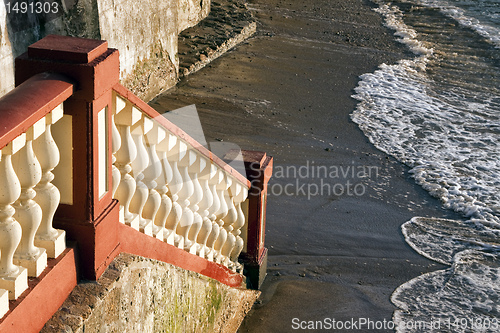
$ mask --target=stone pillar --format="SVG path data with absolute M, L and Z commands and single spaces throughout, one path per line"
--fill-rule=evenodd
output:
M 265 237 L 267 190 L 268 182 L 272 175 L 273 162 L 273 158 L 264 152 L 242 150 L 242 154 L 247 175 L 247 177 L 251 183 L 247 203 L 247 223 L 242 229 L 241 235 L 245 242 L 245 246 L 240 256 L 240 260 L 244 263 L 244 274 L 247 279 L 247 287 L 253 289 L 259 289 L 265 279 L 267 266 L 267 249 L 264 245 Z
M 66 198 L 62 198 L 54 219 L 54 227 L 66 230 L 68 239 L 77 241 L 83 277 L 87 279 L 97 279 L 118 253 L 118 202 L 112 199 L 112 140 L 111 117 L 112 87 L 119 82 L 119 55 L 117 50 L 109 49 L 106 41 L 50 35 L 28 47 L 28 52 L 15 59 L 15 71 L 16 87 L 35 74 L 43 72 L 57 72 L 72 78 L 78 83 L 75 93 L 64 104 L 65 115 L 70 119 L 67 131 L 72 131 L 72 153 L 68 156 L 61 155 L 61 159 L 72 159 L 72 179 L 65 180 L 71 190 Z

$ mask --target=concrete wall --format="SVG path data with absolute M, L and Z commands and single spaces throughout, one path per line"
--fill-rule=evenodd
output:
M 91 332 L 95 333 L 104 332 L 137 333 L 168 332 L 172 333 L 179 332 L 236 332 L 244 316 L 256 300 L 259 292 L 250 290 L 231 288 L 216 281 L 200 275 L 162 262 L 122 253 L 113 262 L 97 282 L 79 283 L 57 313 L 46 324 L 41 333 L 63 332 L 74 333 Z
M 49 34 L 57 34 L 108 40 L 111 48 L 116 48 L 120 51 L 121 73 L 122 84 L 147 101 L 162 90 L 175 84 L 178 74 L 177 37 L 180 31 L 195 25 L 209 14 L 211 0 L 52 0 L 58 12 L 47 14 L 26 14 L 7 12 L 6 0 L 0 6 L 0 97 L 14 88 L 14 58 L 26 51 L 29 45 Z
M 178 7 L 178 32 L 182 31 L 197 24 L 200 20 L 207 16 L 210 10 L 210 0 L 179 0 Z

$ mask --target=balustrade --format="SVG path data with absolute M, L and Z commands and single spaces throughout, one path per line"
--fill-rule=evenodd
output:
M 52 258 L 58 257 L 65 250 L 65 231 L 53 229 L 53 217 L 58 206 L 60 197 L 58 189 L 51 183 L 54 178 L 52 171 L 57 165 L 59 161 L 59 150 L 51 135 L 51 126 L 63 116 L 63 109 L 61 105 L 38 121 L 27 130 L 5 146 L 0 152 L 0 288 L 8 290 L 10 300 L 15 299 L 28 287 L 27 280 L 28 276 L 38 277 L 47 266 L 47 257 Z
M 157 120 L 150 118 L 125 98 L 115 93 L 112 119 L 115 123 L 112 127 L 113 139 L 114 183 L 114 197 L 120 201 L 120 219 L 127 224 L 145 233 L 191 253 L 226 266 L 234 271 L 241 272 L 242 267 L 238 262 L 238 257 L 243 248 L 243 239 L 239 236 L 246 219 L 240 204 L 247 199 L 248 188 L 237 180 L 213 160 L 196 149 L 189 143 L 161 125 Z
M 180 141 L 173 135 L 169 134 L 168 149 L 167 153 L 162 161 L 165 169 L 170 168 L 172 172 L 172 176 L 170 180 L 167 179 L 167 184 L 169 197 L 172 201 L 172 209 L 167 217 L 166 226 L 166 230 L 168 234 L 166 240 L 167 243 L 173 245 L 178 244 L 180 240 L 180 236 L 176 233 L 177 227 L 180 221 L 182 214 L 182 208 L 178 201 L 179 201 L 179 194 L 183 186 L 183 180 L 178 168 L 178 161 L 185 155 L 186 151 L 181 149 Z M 170 155 L 170 159 L 166 157 Z
M 19 197 L 21 193 L 21 186 L 12 164 L 12 155 L 21 149 L 25 144 L 26 135 L 24 134 L 7 145 L 2 151 L 0 163 L 0 288 L 5 289 L 9 291 L 9 299 L 16 299 L 27 287 L 27 269 L 21 266 L 15 265 L 13 260 L 15 251 L 21 240 L 22 230 L 21 225 L 16 221 L 14 217 L 16 210 L 12 205 Z
M 199 256 L 224 265 L 234 271 L 241 272 L 243 267 L 238 262 L 238 257 L 245 245 L 240 230 L 247 221 L 241 205 L 247 199 L 248 188 L 237 180 L 213 159 L 194 148 L 192 144 L 164 127 L 161 123 L 149 117 L 125 98 L 115 93 L 111 116 L 112 160 L 112 196 L 120 202 L 120 221 L 146 234 Z M 47 265 L 47 258 L 56 258 L 65 248 L 65 232 L 53 228 L 52 221 L 60 200 L 60 192 L 52 182 L 54 178 L 53 170 L 58 165 L 60 157 L 58 147 L 52 136 L 52 125 L 64 116 L 61 104 L 2 149 L 0 155 L 0 288 L 8 291 L 9 299 L 16 299 L 27 287 L 27 276 L 39 276 Z
M 250 181 L 119 84 L 118 50 L 109 49 L 104 41 L 83 41 L 52 35 L 16 60 L 16 79 L 20 86 L 0 100 L 0 116 L 8 120 L 0 129 L 0 317 L 9 311 L 9 300 L 16 300 L 28 287 L 28 277 L 39 277 L 29 295 L 37 295 L 53 282 L 60 269 L 77 264 L 84 279 L 98 279 L 115 256 L 122 251 L 142 254 L 167 261 L 171 251 L 180 258 L 185 257 L 181 251 L 161 243 L 166 243 L 205 259 L 192 258 L 184 268 L 191 269 L 196 265 L 210 268 L 212 278 L 223 272 L 221 282 L 234 286 L 241 286 L 242 278 L 213 263 L 221 264 L 235 272 L 242 273 L 243 268 L 238 260 L 248 238 L 241 233 L 252 229 L 245 226 L 253 209 L 244 209 L 256 200 L 248 200 Z M 78 261 L 74 259 L 75 252 L 65 246 L 66 231 L 53 228 L 53 221 L 57 211 L 57 227 L 64 228 L 79 247 Z M 65 289 L 55 297 L 65 298 L 77 282 L 76 276 L 60 279 Z M 149 245 L 141 249 L 142 242 L 131 239 L 139 234 L 130 227 L 158 240 L 150 239 L 143 235 L 137 238 Z M 28 296 L 21 301 L 37 304 L 37 296 Z M 44 313 L 53 313 L 54 302 Z M 152 243 L 160 247 L 151 249 Z

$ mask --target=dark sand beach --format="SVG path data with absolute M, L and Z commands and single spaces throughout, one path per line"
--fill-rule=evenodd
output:
M 261 298 L 242 324 L 239 332 L 293 332 L 293 321 L 323 321 L 326 317 L 340 321 L 357 321 L 361 318 L 373 321 L 390 321 L 395 308 L 390 301 L 390 294 L 401 284 L 425 272 L 438 270 L 441 266 L 420 256 L 406 244 L 400 230 L 400 225 L 415 216 L 456 217 L 452 212 L 442 209 L 439 202 L 414 183 L 405 166 L 373 147 L 349 116 L 358 103 L 351 96 L 361 74 L 374 71 L 381 63 L 392 63 L 410 55 L 405 47 L 395 42 L 391 31 L 382 26 L 381 17 L 372 10 L 373 6 L 368 0 L 322 0 L 308 1 L 250 0 L 248 5 L 258 21 L 257 34 L 203 69 L 183 79 L 178 86 L 152 101 L 151 105 L 161 112 L 196 103 L 207 141 L 233 142 L 244 149 L 265 151 L 274 157 L 275 176 L 271 181 L 267 212 L 266 245 L 269 249 L 268 275 L 262 289 Z M 317 166 L 325 167 L 329 174 L 311 175 Z M 361 329 L 352 331 L 366 332 L 374 330 Z

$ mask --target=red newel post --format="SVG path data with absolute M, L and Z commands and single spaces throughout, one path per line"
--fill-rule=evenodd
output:
M 97 279 L 104 271 L 108 265 L 118 253 L 118 213 L 119 209 L 117 201 L 112 199 L 111 188 L 111 117 L 112 87 L 119 82 L 119 55 L 117 49 L 109 49 L 106 41 L 50 35 L 30 46 L 27 52 L 16 59 L 15 85 L 20 84 L 35 74 L 43 72 L 55 72 L 64 74 L 74 79 L 78 84 L 76 92 L 64 103 L 65 115 L 70 116 L 72 136 L 72 157 L 61 155 L 61 159 L 72 158 L 72 179 L 67 179 L 71 184 L 73 198 L 64 198 L 57 211 L 54 221 L 54 227 L 66 230 L 68 240 L 77 240 L 83 277 L 87 279 Z
M 265 235 L 267 195 L 267 186 L 272 174 L 273 162 L 273 158 L 264 152 L 254 151 L 242 150 L 242 154 L 248 179 L 251 183 L 248 199 L 248 217 L 246 229 L 242 230 L 243 236 L 246 234 L 246 245 L 240 257 L 244 264 L 244 274 L 247 278 L 247 288 L 259 289 L 266 275 L 267 265 L 267 249 L 264 245 Z

